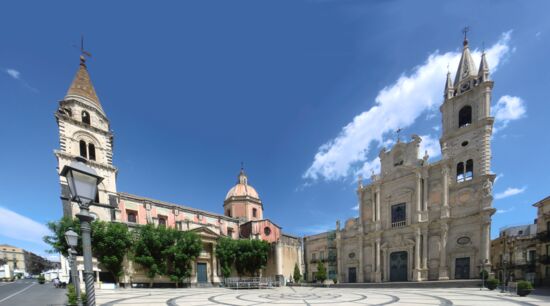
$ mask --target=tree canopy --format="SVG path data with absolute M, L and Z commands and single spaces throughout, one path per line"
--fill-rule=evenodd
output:
M 326 269 L 324 265 L 321 261 L 319 261 L 317 266 L 317 270 L 316 277 L 318 281 L 323 282 L 327 279 L 327 274 Z
M 103 266 L 107 270 L 113 275 L 114 279 L 118 281 L 118 278 L 122 275 L 123 269 L 123 262 L 126 255 L 130 249 L 132 244 L 132 236 L 126 224 L 100 221 L 94 221 L 92 224 L 92 251 L 94 255 Z
M 227 237 L 223 237 L 218 240 L 216 251 L 216 255 L 220 263 L 224 277 L 228 277 L 231 273 L 233 266 L 235 267 L 239 275 L 257 275 L 260 269 L 263 269 L 267 263 L 270 247 L 269 243 L 265 241 L 253 239 L 233 240 Z

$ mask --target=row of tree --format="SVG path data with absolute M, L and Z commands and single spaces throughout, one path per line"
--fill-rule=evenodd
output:
M 203 246 L 199 236 L 193 231 L 180 231 L 169 227 L 149 225 L 140 226 L 135 230 L 130 230 L 126 224 L 121 223 L 98 221 L 92 222 L 92 252 L 104 269 L 111 273 L 117 283 L 123 274 L 124 262 L 125 258 L 133 261 L 145 269 L 152 283 L 153 278 L 160 275 L 168 277 L 178 285 L 183 282 L 192 274 L 192 264 L 200 254 Z M 228 277 L 235 268 L 239 275 L 257 275 L 260 269 L 266 267 L 270 246 L 265 240 L 234 240 L 224 236 L 218 240 L 216 251 L 216 255 L 220 263 L 223 276 Z M 82 255 L 82 246 L 79 219 L 63 218 L 56 222 L 50 222 L 46 224 L 53 234 L 44 237 L 44 241 L 52 247 L 51 252 L 68 256 L 68 247 L 64 235 L 67 230 L 72 229 L 80 236 L 76 250 L 78 254 Z
M 95 220 L 92 224 L 91 238 L 92 242 L 92 252 L 104 269 L 111 273 L 117 283 L 123 273 L 124 261 L 126 257 L 142 266 L 151 280 L 158 275 L 167 276 L 178 285 L 191 275 L 192 263 L 199 255 L 202 249 L 202 243 L 199 236 L 194 232 L 188 231 L 184 232 L 162 226 L 146 225 L 140 226 L 132 232 L 126 224 L 100 221 Z M 53 234 L 44 237 L 44 241 L 52 247 L 51 253 L 60 253 L 67 257 L 69 248 L 64 236 L 67 230 L 72 229 L 80 236 L 76 250 L 78 255 L 82 255 L 82 246 L 79 219 L 63 218 L 59 221 L 46 224 Z

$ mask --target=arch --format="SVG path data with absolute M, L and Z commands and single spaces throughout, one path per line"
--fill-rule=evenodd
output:
M 82 110 L 81 116 L 82 122 L 89 125 L 91 124 L 91 121 L 90 116 L 88 112 L 84 110 L 83 112 Z
M 85 141 L 84 140 L 80 140 L 79 142 L 80 156 L 85 158 L 89 157 L 87 155 L 87 146 Z
M 473 177 L 473 170 L 474 164 L 473 166 L 473 161 L 474 160 L 470 159 L 466 161 L 466 165 L 465 169 L 464 180 L 471 180 Z
M 94 161 L 96 160 L 96 156 L 95 145 L 93 143 L 89 143 L 88 146 L 88 151 L 89 159 Z
M 459 182 L 463 182 L 464 180 L 464 164 L 463 162 L 459 162 L 457 165 L 456 176 L 456 181 Z
M 459 128 L 465 126 L 466 126 L 472 123 L 472 107 L 468 105 L 467 105 L 463 107 L 462 107 L 459 112 Z

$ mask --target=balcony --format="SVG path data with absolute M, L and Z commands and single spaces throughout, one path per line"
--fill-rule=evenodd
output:
M 398 228 L 405 227 L 406 225 L 406 221 L 404 220 L 402 221 L 400 221 L 392 222 L 391 225 L 392 228 Z

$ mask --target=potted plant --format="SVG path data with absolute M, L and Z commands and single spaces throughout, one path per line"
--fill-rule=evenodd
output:
M 37 279 L 39 284 L 43 284 L 45 283 L 45 279 L 44 275 L 40 274 Z
M 499 280 L 494 278 L 491 278 L 486 281 L 486 287 L 490 290 L 492 290 L 496 289 L 499 284 Z
M 517 283 L 517 293 L 518 295 L 523 297 L 528 295 L 533 291 L 533 287 L 531 283 L 527 281 L 522 280 Z

